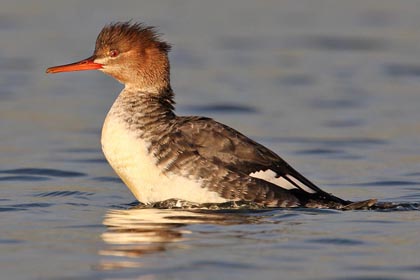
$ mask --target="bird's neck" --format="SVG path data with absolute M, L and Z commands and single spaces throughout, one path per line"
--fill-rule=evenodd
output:
M 118 71 L 114 71 L 110 74 L 125 85 L 126 91 L 135 92 L 152 93 L 158 95 L 165 95 L 169 92 L 172 92 L 170 84 L 170 65 L 167 53 L 161 52 L 160 50 L 151 48 L 153 49 L 146 49 L 142 57 L 133 56 L 127 61 L 128 67 L 123 67 Z
M 138 137 L 145 137 L 149 138 L 155 135 L 161 135 L 167 131 L 168 131 L 173 119 L 175 118 L 174 107 L 174 95 L 170 87 L 165 90 L 158 93 L 153 93 L 136 90 L 132 88 L 126 88 L 122 91 L 112 107 L 109 116 L 118 118 L 126 124 L 130 130 L 135 131 L 139 134 Z

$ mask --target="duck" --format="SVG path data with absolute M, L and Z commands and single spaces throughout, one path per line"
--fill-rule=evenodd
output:
M 97 38 L 93 55 L 78 62 L 48 68 L 46 73 L 55 73 L 77 71 L 98 70 L 112 77 L 125 86 L 113 104 L 105 119 L 101 136 L 102 149 L 107 161 L 139 202 L 146 204 L 150 204 L 171 199 L 177 199 L 197 203 L 220 203 L 240 201 L 254 203 L 263 207 L 293 207 L 347 209 L 355 205 L 352 201 L 342 199 L 321 189 L 300 173 L 273 151 L 236 130 L 211 118 L 200 116 L 179 116 L 175 114 L 174 92 L 170 82 L 170 62 L 168 56 L 171 46 L 163 40 L 155 27 L 129 21 L 109 23 L 100 32 Z M 367 205 L 373 205 L 376 200 L 368 200 Z

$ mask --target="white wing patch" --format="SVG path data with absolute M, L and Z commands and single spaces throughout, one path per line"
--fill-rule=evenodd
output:
M 307 186 L 303 183 L 294 177 L 290 175 L 286 175 L 289 179 L 293 181 L 297 186 L 298 184 L 298 187 L 305 191 L 309 193 L 315 193 L 316 191 Z
M 273 171 L 270 169 L 266 169 L 268 170 L 263 170 L 255 172 L 249 174 L 249 176 L 256 178 L 258 178 L 269 182 L 279 186 L 285 189 L 297 189 L 297 187 L 284 178 L 280 176 L 281 177 L 276 177 L 277 174 Z
M 266 169 L 268 170 L 263 170 L 255 172 L 249 174 L 249 176 L 267 181 L 285 189 L 299 189 L 299 188 L 309 193 L 313 193 L 317 192 L 315 191 L 304 184 L 294 177 L 290 175 L 286 175 L 289 180 L 288 180 L 281 176 L 277 177 L 277 176 L 276 172 L 275 172 L 270 169 Z

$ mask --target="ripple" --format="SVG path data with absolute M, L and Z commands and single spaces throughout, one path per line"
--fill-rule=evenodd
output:
M 95 194 L 93 193 L 77 191 L 53 191 L 51 192 L 45 192 L 37 194 L 36 194 L 33 196 L 40 197 L 57 197 L 74 196 L 89 196 Z
M 336 150 L 330 149 L 326 149 L 318 148 L 316 149 L 312 149 L 300 150 L 295 154 L 300 154 L 309 155 L 316 154 L 314 155 L 323 154 L 340 154 L 344 152 Z
M 23 211 L 27 209 L 12 207 L 0 207 L 0 212 L 4 212 L 19 211 Z
M 420 203 L 416 202 L 412 203 L 384 203 L 378 202 L 377 205 L 389 205 L 382 209 L 380 208 L 374 211 L 382 212 L 386 212 L 409 211 L 416 211 L 420 210 Z
M 292 153 L 299 155 L 317 155 L 322 156 L 324 155 L 330 157 L 339 158 L 345 160 L 351 160 L 363 158 L 361 156 L 353 155 L 350 154 L 345 151 L 341 150 L 324 148 L 315 148 L 313 149 L 307 149 L 295 151 Z
M 122 183 L 122 180 L 120 178 L 114 177 L 108 177 L 104 176 L 102 177 L 96 177 L 92 178 L 92 180 L 100 182 L 109 182 Z
M 49 207 L 53 205 L 52 203 L 27 203 L 25 204 L 20 204 L 10 205 L 10 207 L 21 208 L 21 209 L 32 208 L 44 208 Z
M 420 184 L 419 182 L 407 181 L 402 181 L 390 180 L 388 181 L 377 181 L 362 183 L 355 184 L 353 185 L 362 186 L 401 186 L 414 185 L 418 185 Z
M 136 209 L 137 207 L 141 207 L 142 203 L 138 201 L 134 201 L 132 202 L 123 204 L 113 205 L 110 206 L 111 209 L 127 210 L 132 209 Z
M 416 193 L 418 194 L 411 194 L 397 197 L 399 198 L 397 199 L 405 200 L 409 200 L 420 199 L 420 193 Z
M 86 207 L 90 205 L 91 204 L 85 203 L 76 203 L 68 202 L 64 204 L 68 205 L 82 207 Z
M 362 125 L 365 122 L 362 120 L 330 120 L 324 123 L 324 124 L 329 127 L 341 127 L 345 128 L 350 127 L 354 127 Z
M 38 208 L 46 208 L 51 206 L 54 204 L 48 203 L 25 203 L 23 204 L 17 204 L 0 207 L 0 212 L 5 212 L 20 211 L 24 211 L 29 209 Z
M 420 191 L 420 188 L 418 187 L 406 187 L 403 189 L 407 190 L 412 191 Z
M 391 220 L 372 220 L 354 219 L 356 220 L 351 220 L 348 222 L 360 223 L 377 224 L 393 224 L 402 223 L 401 221 Z
M 385 49 L 387 44 L 384 40 L 368 38 L 360 37 L 329 36 L 309 36 L 301 40 L 301 43 L 306 47 L 334 51 L 373 51 Z
M 420 75 L 420 65 L 408 64 L 390 64 L 384 66 L 385 72 L 388 75 L 394 77 L 419 77 Z
M 404 266 L 400 267 L 400 270 L 403 271 L 409 271 L 407 270 L 414 271 L 419 271 L 420 273 L 420 265 L 416 266 Z
M 263 141 L 285 143 L 299 143 L 304 144 L 311 143 L 319 145 L 323 145 L 339 147 L 357 147 L 369 145 L 383 145 L 388 143 L 382 139 L 372 138 L 346 138 L 340 139 L 318 138 L 294 137 L 265 137 L 263 138 L 259 138 Z
M 357 270 L 372 271 L 401 271 L 405 272 L 408 271 L 413 271 L 415 272 L 420 271 L 420 266 L 414 266 L 416 265 L 410 266 L 403 266 L 405 265 L 399 266 L 390 265 L 386 266 L 364 265 L 360 265 L 358 266 L 351 266 L 351 269 Z M 382 279 L 384 278 L 379 278 Z
M 27 182 L 34 181 L 46 181 L 51 179 L 47 177 L 35 176 L 6 176 L 4 177 L 0 177 L 0 181 L 29 181 Z
M 23 243 L 23 241 L 22 240 L 12 239 L 0 239 L 0 244 L 16 244 Z
M 219 261 L 197 261 L 191 264 L 194 268 L 199 267 L 203 268 L 204 267 L 226 268 L 233 269 L 258 269 L 261 267 L 247 263 L 232 262 L 228 262 L 224 261 L 223 262 Z
M 55 169 L 33 168 L 19 168 L 21 169 L 0 170 L 0 174 L 10 174 L 31 175 L 47 176 L 56 177 L 78 177 L 85 176 L 88 174 L 78 172 L 68 171 L 59 170 Z
M 72 225 L 64 226 L 60 226 L 60 228 L 76 228 L 74 229 L 83 228 L 101 228 L 105 227 L 101 224 L 85 224 L 83 225 Z
M 70 160 L 66 159 L 66 161 L 76 162 L 85 163 L 107 163 L 106 159 L 104 158 L 89 158 L 85 159 L 74 159 Z
M 97 149 L 87 148 L 68 148 L 70 149 L 65 149 L 59 150 L 60 152 L 75 153 L 83 153 L 81 154 L 90 153 L 97 153 L 98 151 Z
M 350 276 L 333 278 L 331 279 L 338 280 L 402 280 L 405 278 L 397 278 L 380 275 L 378 276 Z M 381 268 L 382 270 L 382 267 Z
M 351 239 L 337 238 L 321 238 L 319 239 L 314 239 L 308 240 L 305 242 L 314 243 L 324 244 L 343 245 L 361 245 L 365 244 L 364 242 L 356 240 Z
M 274 82 L 275 82 L 279 85 L 286 86 L 307 86 L 312 85 L 315 83 L 315 79 L 313 76 L 302 74 L 296 74 L 294 75 L 289 75 L 285 77 L 281 77 L 277 78 Z
M 185 110 L 187 110 L 199 113 L 207 113 L 211 112 L 224 113 L 256 113 L 259 111 L 254 107 L 237 104 L 211 104 L 207 105 L 203 105 L 187 106 L 183 106 Z
M 361 103 L 362 104 L 363 100 L 359 99 L 345 99 L 327 100 L 323 100 L 318 99 L 310 101 L 310 105 L 311 107 L 323 109 L 338 109 L 355 108 L 360 107 Z

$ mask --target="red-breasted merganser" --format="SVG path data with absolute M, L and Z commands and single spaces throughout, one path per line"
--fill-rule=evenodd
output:
M 88 58 L 75 63 L 48 68 L 47 73 L 89 70 L 100 70 L 126 85 L 110 109 L 103 126 L 101 141 L 103 151 L 109 163 L 139 201 L 146 204 L 171 199 L 178 199 L 198 203 L 218 203 L 230 201 L 247 201 L 270 207 L 292 207 L 345 208 L 352 203 L 332 195 L 322 190 L 299 173 L 272 151 L 235 130 L 210 118 L 191 116 L 177 116 L 174 112 L 174 95 L 170 83 L 170 64 L 168 58 L 169 45 L 160 38 L 153 27 L 147 27 L 141 24 L 128 22 L 112 23 L 104 27 L 97 38 L 94 54 Z

